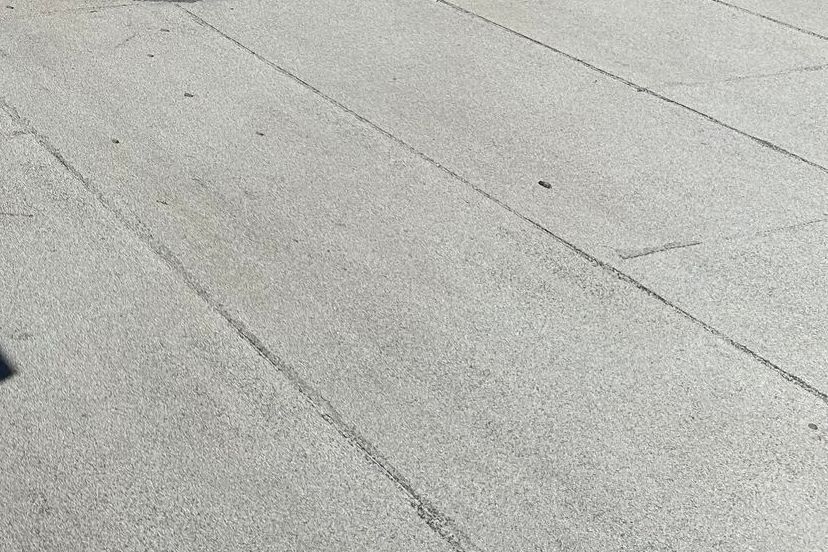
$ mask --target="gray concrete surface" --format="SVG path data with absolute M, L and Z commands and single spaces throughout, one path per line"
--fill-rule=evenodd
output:
M 802 225 L 755 236 L 739 237 L 695 245 L 631 259 L 625 262 L 623 269 L 658 291 L 663 292 L 716 326 L 782 366 L 798 367 L 796 372 L 823 389 L 828 388 L 828 374 L 824 368 L 828 363 L 828 311 L 824 299 L 828 294 L 828 246 L 825 227 L 828 218 L 822 218 Z
M 309 550 L 822 550 L 828 547 L 828 424 L 824 374 L 826 171 L 715 122 L 441 3 L 380 0 L 356 3 L 136 2 L 103 10 L 38 7 L 0 20 L 0 212 L 0 347 L 18 371 L 0 384 L 3 413 L 0 492 L 9 514 L 0 527 L 0 547 L 37 550 L 178 549 Z M 669 72 L 706 80 L 784 67 L 789 56 L 818 61 L 826 55 L 822 41 L 785 29 L 737 48 L 729 37 L 755 36 L 766 20 L 711 2 L 666 4 L 663 14 L 631 2 L 604 4 L 641 32 L 602 36 L 621 58 L 646 49 L 645 72 L 687 61 Z M 639 36 L 683 36 L 700 19 L 695 32 L 723 48 L 692 50 L 688 37 L 645 47 Z M 569 9 L 572 19 L 559 28 L 595 28 L 594 5 Z M 819 141 L 782 124 L 771 127 L 817 152 Z M 529 23 L 555 15 L 547 5 L 526 6 Z
M 661 88 L 662 92 L 687 105 L 691 105 L 716 118 L 724 120 L 751 134 L 768 140 L 823 166 L 828 168 L 828 70 L 828 66 L 817 65 L 804 69 L 773 75 L 759 75 L 755 77 L 693 83 L 675 83 Z M 825 47 L 828 51 L 828 40 Z
M 609 2 L 551 3 L 538 0 L 509 1 L 497 0 L 461 0 L 447 3 L 470 11 L 610 73 L 804 157 L 828 168 L 828 143 L 825 138 L 826 75 L 828 71 L 828 12 L 822 2 L 811 0 L 780 2 L 773 0 L 722 2 L 715 0 L 666 1 L 618 0 Z
M 655 88 L 666 82 L 724 79 L 760 73 L 772 73 L 799 67 L 824 64 L 828 53 L 817 38 L 710 0 L 621 0 L 573 2 L 547 2 L 543 0 L 447 0 L 446 4 L 466 9 L 644 86 Z
M 828 37 L 828 14 L 823 3 L 819 0 L 730 0 L 726 1 L 712 0 L 739 10 L 743 10 L 755 16 L 765 18 L 791 27 L 801 32 L 812 33 L 824 37 Z
M 0 549 L 7 551 L 79 550 L 451 550 L 412 513 L 401 491 L 309 407 L 306 400 L 159 258 L 121 224 L 30 134 L 21 134 L 3 111 L 0 115 L 0 215 L 2 251 L 0 258 L 0 347 L 19 372 L 0 387 L 2 409 L 0 459 Z
M 192 9 L 227 30 L 257 52 L 298 75 L 460 175 L 593 254 L 611 263 L 674 244 L 710 242 L 823 219 L 828 211 L 828 174 L 823 170 L 780 153 L 699 116 L 600 75 L 576 63 L 469 16 L 442 6 L 377 1 L 366 6 L 370 18 L 335 1 L 328 7 L 270 7 L 271 18 L 260 16 L 261 10 L 231 10 L 222 3 L 200 4 Z M 720 102 L 714 85 L 693 87 L 693 99 L 717 116 L 727 111 L 748 133 L 768 131 L 821 160 L 827 150 L 823 147 L 824 90 L 817 70 L 810 81 L 795 76 L 764 97 L 737 93 L 747 85 L 759 90 L 768 79 L 733 81 L 736 91 Z M 790 371 L 812 382 L 824 378 L 820 362 L 791 365 Z M 761 107 L 782 102 L 801 124 L 783 125 Z M 793 260 L 807 266 L 822 266 L 820 251 L 805 252 L 806 256 Z M 813 61 L 828 53 L 825 42 L 804 36 L 814 50 Z M 733 16 L 772 30 L 779 26 L 748 15 Z M 739 48 L 731 41 L 720 49 L 747 58 L 748 48 Z M 554 187 L 546 194 L 534 184 L 539 177 L 550 181 Z M 775 273 L 764 273 L 768 282 L 785 280 Z M 690 96 L 685 87 L 674 94 L 680 101 Z M 314 17 L 337 9 L 335 17 Z M 822 342 L 828 335 L 820 332 L 812 338 Z M 811 317 L 812 327 L 821 325 L 820 317 Z M 739 97 L 739 110 L 727 109 Z M 656 57 L 665 47 L 652 50 Z
M 478 186 L 603 258 L 612 259 L 617 251 L 641 250 L 670 242 L 699 240 L 788 225 L 820 217 L 828 203 L 828 172 L 779 154 L 769 155 L 768 148 L 686 110 L 643 93 L 530 42 L 438 3 L 375 1 L 362 4 L 364 13 L 340 2 L 293 5 L 267 4 L 267 8 L 243 10 L 236 2 L 199 4 L 191 8 L 261 55 L 300 77 Z M 541 178 L 554 184 L 551 193 L 539 194 L 535 184 Z

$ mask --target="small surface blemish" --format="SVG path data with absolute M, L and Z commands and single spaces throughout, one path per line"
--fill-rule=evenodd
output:
M 163 32 L 170 32 L 170 30 L 166 28 L 160 28 L 160 31 Z
M 154 57 L 154 54 L 147 54 L 147 57 L 152 58 Z
M 194 97 L 194 94 L 193 94 L 189 92 L 184 92 L 184 96 L 190 98 Z
M 118 139 L 114 138 L 112 138 L 111 141 L 113 144 L 118 144 L 121 142 Z
M 548 182 L 543 180 L 539 180 L 538 183 L 541 186 L 548 189 L 551 189 L 552 185 Z
M 813 423 L 809 423 L 808 426 L 809 428 L 813 430 L 817 430 L 818 428 L 818 426 L 817 425 Z
M 157 203 L 164 205 L 168 205 L 167 201 L 158 199 L 160 200 L 156 200 Z
M 256 131 L 256 135 L 260 136 L 264 136 L 264 132 L 260 131 Z
M 7 217 L 16 217 L 33 218 L 34 216 L 33 214 L 29 213 L 16 212 L 12 212 L 0 211 L 0 216 Z

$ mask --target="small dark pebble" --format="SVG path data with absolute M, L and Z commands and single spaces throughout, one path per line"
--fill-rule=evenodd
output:
M 256 134 L 259 136 L 264 136 L 264 133 L 260 131 L 256 131 Z
M 8 9 L 14 9 L 14 6 L 8 5 L 5 7 Z
M 111 139 L 111 140 L 113 144 L 118 144 L 121 142 L 118 139 L 114 138 Z
M 160 31 L 163 32 L 170 32 L 170 30 L 165 28 L 160 28 Z
M 154 56 L 154 54 L 147 54 L 148 57 L 153 58 Z
M 818 428 L 818 426 L 817 425 L 813 423 L 809 423 L 808 426 L 809 428 L 813 430 L 817 430 Z
M 539 180 L 538 183 L 541 186 L 545 188 L 549 189 L 552 187 L 551 184 L 543 180 Z
M 190 98 L 194 97 L 194 94 L 187 92 L 186 93 L 185 91 L 184 96 Z

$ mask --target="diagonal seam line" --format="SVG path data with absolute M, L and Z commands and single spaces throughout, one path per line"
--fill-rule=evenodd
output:
M 557 48 L 491 19 L 445 0 L 434 0 L 434 1 L 458 12 L 496 27 L 508 33 L 537 45 L 577 63 L 589 69 L 657 99 L 688 111 L 710 122 L 734 132 L 776 152 L 809 165 L 828 174 L 828 168 L 818 163 L 760 137 L 751 134 L 699 110 L 625 78 L 595 65 L 585 60 Z
M 306 380 L 291 366 L 270 350 L 258 336 L 238 317 L 233 315 L 225 306 L 215 300 L 208 290 L 187 268 L 174 252 L 162 241 L 155 237 L 146 225 L 139 218 L 130 218 L 111 200 L 73 165 L 46 136 L 34 129 L 19 113 L 17 109 L 0 97 L 0 109 L 6 112 L 17 122 L 26 125 L 39 144 L 50 154 L 125 228 L 130 231 L 141 241 L 175 273 L 179 275 L 187 287 L 213 311 L 226 321 L 228 325 L 262 357 L 278 371 L 320 417 L 402 492 L 419 517 L 456 552 L 473 552 L 479 549 L 465 533 L 456 526 L 455 522 L 420 492 L 402 472 L 389 462 L 371 441 L 364 436 L 352 425 L 346 422 L 338 411 Z
M 828 222 L 827 218 L 819 218 L 796 223 L 764 229 L 756 232 L 741 234 L 736 234 L 706 241 L 671 242 L 662 245 L 629 251 L 617 250 L 621 259 L 626 260 L 630 260 L 646 256 L 684 248 L 734 241 L 749 240 L 759 237 L 771 236 L 781 232 L 790 231 L 817 224 Z
M 335 106 L 398 144 L 406 150 L 436 167 L 502 208 L 536 227 L 593 265 L 604 270 L 617 279 L 636 288 L 702 328 L 709 333 L 724 341 L 776 373 L 785 380 L 792 383 L 828 405 L 828 395 L 800 377 L 788 371 L 706 322 L 702 320 L 613 265 L 598 258 L 552 231 L 539 222 L 518 211 L 506 202 L 494 196 L 443 164 L 337 100 L 327 95 L 318 88 L 261 55 L 192 12 L 183 7 L 177 6 L 200 25 L 210 29 L 285 76 L 307 88 L 330 104 Z
M 716 3 L 741 12 L 766 20 L 798 32 L 802 33 L 824 40 L 828 40 L 828 36 L 823 35 L 818 33 L 769 16 L 723 0 L 709 0 Z
M 771 79 L 776 77 L 792 75 L 803 73 L 822 71 L 828 68 L 828 64 L 821 64 L 817 65 L 802 66 L 772 73 L 745 75 L 721 79 L 690 81 L 668 81 L 661 84 L 662 87 L 692 87 L 741 82 L 749 80 L 754 80 Z

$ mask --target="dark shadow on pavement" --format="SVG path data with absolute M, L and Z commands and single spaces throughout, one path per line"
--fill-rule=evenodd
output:
M 9 378 L 15 374 L 14 370 L 9 362 L 0 350 L 0 383 Z

